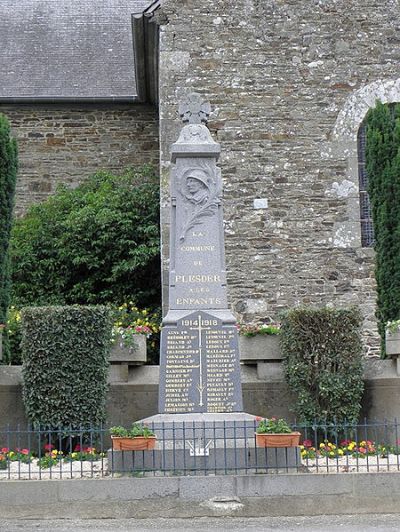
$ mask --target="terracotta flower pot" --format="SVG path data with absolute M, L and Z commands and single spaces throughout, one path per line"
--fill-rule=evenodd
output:
M 156 440 L 156 436 L 145 437 L 141 436 L 135 437 L 134 438 L 124 437 L 111 436 L 112 442 L 112 446 L 113 450 L 122 451 L 133 451 L 152 450 L 155 448 Z
M 299 432 L 294 432 L 290 433 L 283 434 L 279 433 L 265 433 L 261 434 L 256 432 L 256 446 L 259 447 L 269 447 L 267 448 L 276 447 L 294 447 L 299 445 L 301 433 Z

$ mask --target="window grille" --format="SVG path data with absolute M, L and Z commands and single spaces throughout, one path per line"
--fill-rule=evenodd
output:
M 362 247 L 372 247 L 374 244 L 374 230 L 369 196 L 367 191 L 368 185 L 368 177 L 366 171 L 366 126 L 364 122 L 360 127 L 358 133 L 358 166 L 359 188 L 360 210 L 361 236 L 361 241 Z

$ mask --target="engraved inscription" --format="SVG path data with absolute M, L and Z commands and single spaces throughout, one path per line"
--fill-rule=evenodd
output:
M 165 374 L 160 382 L 165 382 L 164 386 L 162 411 L 168 413 L 213 412 L 230 412 L 242 410 L 240 387 L 240 373 L 238 351 L 237 329 L 233 326 L 222 326 L 221 321 L 203 312 L 198 312 L 180 320 L 176 327 L 166 326 L 162 332 L 163 351 L 165 355 Z

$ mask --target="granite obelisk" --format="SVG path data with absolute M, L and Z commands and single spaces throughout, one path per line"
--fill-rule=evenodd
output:
M 210 104 L 197 93 L 191 93 L 178 109 L 184 124 L 177 142 L 172 145 L 171 153 L 173 166 L 171 174 L 171 208 L 169 300 L 168 312 L 163 321 L 161 341 L 159 412 L 167 414 L 243 412 L 239 361 L 238 336 L 234 315 L 228 310 L 225 263 L 221 173 L 216 164 L 220 154 L 220 145 L 214 141 L 206 125 L 210 112 Z

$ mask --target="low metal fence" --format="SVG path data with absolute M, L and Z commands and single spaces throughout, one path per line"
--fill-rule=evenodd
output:
M 301 433 L 300 445 L 292 447 L 259 447 L 255 438 L 258 421 L 244 421 L 176 423 L 151 423 L 149 427 L 157 436 L 155 448 L 150 450 L 121 451 L 113 449 L 108 427 L 60 428 L 56 429 L 25 427 L 12 428 L 8 426 L 0 428 L 0 480 L 26 480 L 81 478 L 97 478 L 117 476 L 224 475 L 235 474 L 310 473 L 331 473 L 400 471 L 400 428 L 396 420 L 379 422 L 363 422 L 357 425 L 315 423 L 311 425 L 293 424 L 292 429 Z

